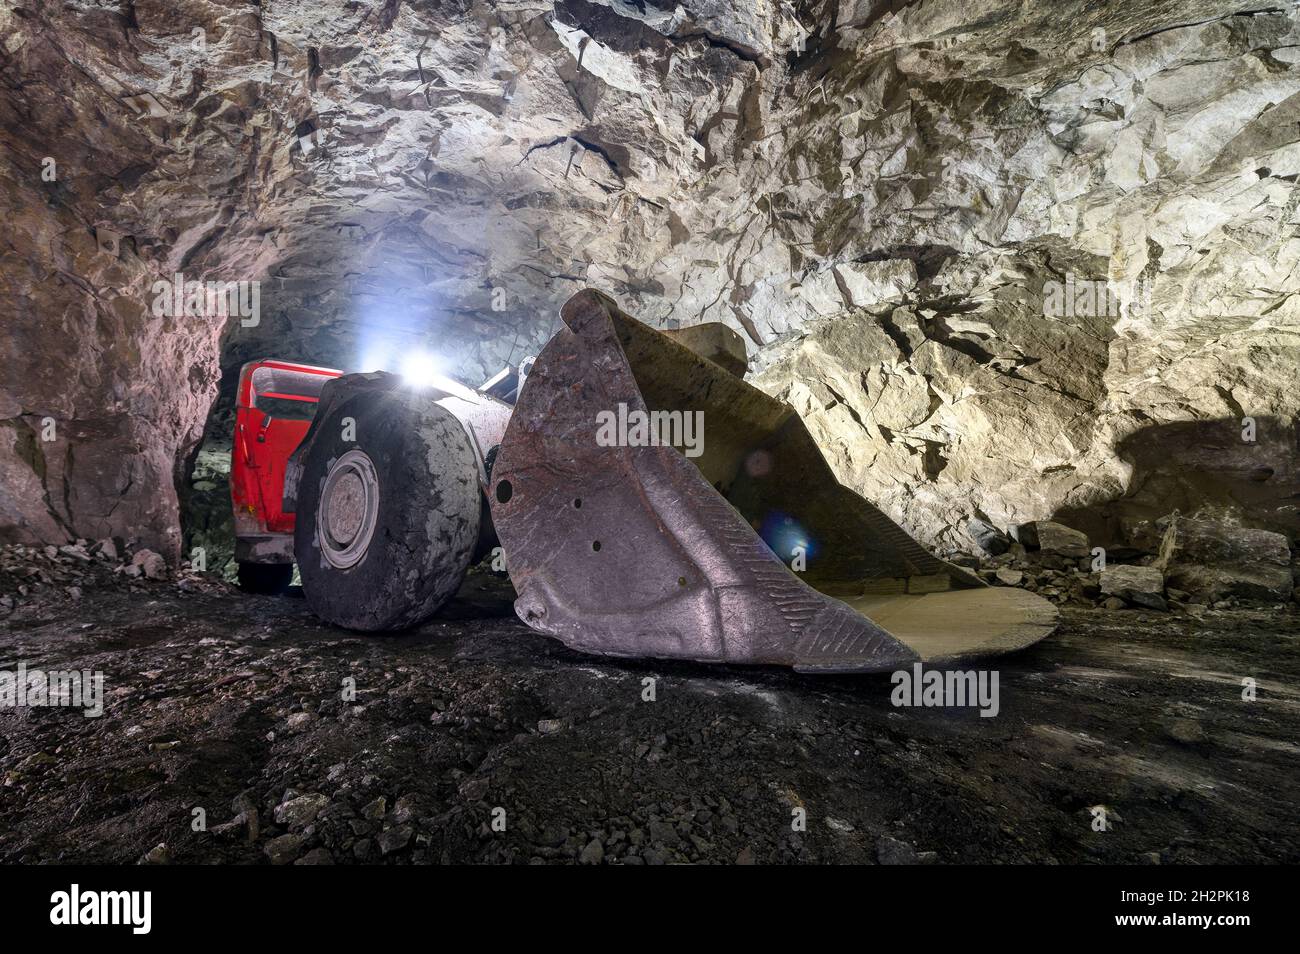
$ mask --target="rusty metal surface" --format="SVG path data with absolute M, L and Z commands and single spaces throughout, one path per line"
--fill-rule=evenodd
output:
M 794 411 L 725 370 L 620 312 L 613 301 L 589 289 L 574 296 L 561 311 L 565 326 L 542 351 L 521 393 L 493 469 L 489 499 L 511 577 L 519 594 L 515 610 L 528 625 L 583 652 L 791 666 L 812 672 L 888 671 L 926 656 L 839 599 L 898 598 L 916 602 L 907 616 L 911 633 L 927 629 L 921 594 L 982 586 L 977 579 L 929 554 L 880 511 L 838 483 Z M 670 446 L 601 446 L 598 414 L 620 412 L 670 410 L 703 415 L 704 442 L 691 459 Z M 1046 635 L 1055 616 L 1050 604 L 1001 608 L 998 597 L 984 600 L 985 631 L 978 645 L 956 643 L 945 656 L 956 659 L 966 650 L 1004 651 Z M 805 572 L 797 575 L 774 553 L 786 525 L 808 538 Z M 952 600 L 933 602 L 950 622 Z M 766 527 L 779 517 L 776 537 Z

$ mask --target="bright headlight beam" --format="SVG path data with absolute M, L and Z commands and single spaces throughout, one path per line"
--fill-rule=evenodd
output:
M 439 363 L 435 356 L 427 352 L 413 352 L 403 358 L 400 373 L 407 383 L 415 387 L 428 387 L 441 383 L 442 377 Z

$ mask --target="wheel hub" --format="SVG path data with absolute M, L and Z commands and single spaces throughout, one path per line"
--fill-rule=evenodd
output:
M 375 468 L 369 457 L 361 450 L 350 450 L 336 460 L 327 472 L 317 511 L 317 537 L 323 558 L 331 565 L 343 569 L 353 566 L 363 558 L 372 539 L 377 521 L 379 497 L 379 482 Z

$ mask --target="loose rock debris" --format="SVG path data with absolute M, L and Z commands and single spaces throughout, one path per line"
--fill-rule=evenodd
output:
M 1065 606 L 1060 630 L 1037 647 L 998 662 L 1001 698 L 996 719 L 969 709 L 894 708 L 889 677 L 813 678 L 777 670 L 613 661 L 575 654 L 527 629 L 513 617 L 508 584 L 477 571 L 440 617 L 410 633 L 361 637 L 317 623 L 300 598 L 250 597 L 195 573 L 171 581 L 125 577 L 112 559 L 93 557 L 41 569 L 52 582 L 32 591 L 29 574 L 4 569 L 3 590 L 16 605 L 0 624 L 0 668 L 97 669 L 106 677 L 104 715 L 93 719 L 72 708 L 0 709 L 0 862 L 470 863 L 1128 863 L 1297 862 L 1300 854 L 1294 811 L 1300 787 L 1295 768 L 1300 732 L 1300 616 L 1266 610 L 1205 610 L 1200 618 L 1137 609 L 1120 612 Z M 80 566 L 78 597 L 57 577 Z M 1107 830 L 1095 831 L 1096 806 L 1106 806 Z

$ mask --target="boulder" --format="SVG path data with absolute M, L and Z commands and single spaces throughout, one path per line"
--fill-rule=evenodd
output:
M 1204 519 L 1181 518 L 1174 522 L 1162 557 L 1167 567 L 1165 575 L 1169 584 L 1203 601 L 1212 603 L 1228 599 L 1280 602 L 1290 599 L 1294 584 L 1291 567 L 1291 555 L 1286 536 L 1280 533 L 1243 527 L 1226 518 Z
M 987 522 L 972 516 L 968 521 L 967 528 L 972 539 L 986 552 L 994 556 L 1006 553 L 1009 549 L 1012 542 L 1008 536 Z
M 1087 535 L 1062 524 L 1050 521 L 1036 521 L 1029 524 L 1024 524 L 1017 528 L 1017 537 L 1022 544 L 1031 547 L 1037 546 L 1041 552 L 1067 558 L 1079 558 L 1089 556 L 1090 548 Z
M 1169 609 L 1164 597 L 1165 587 L 1163 575 L 1158 567 L 1127 565 L 1110 565 L 1100 572 L 1100 592 L 1107 596 L 1121 598 L 1132 604 L 1162 611 Z

